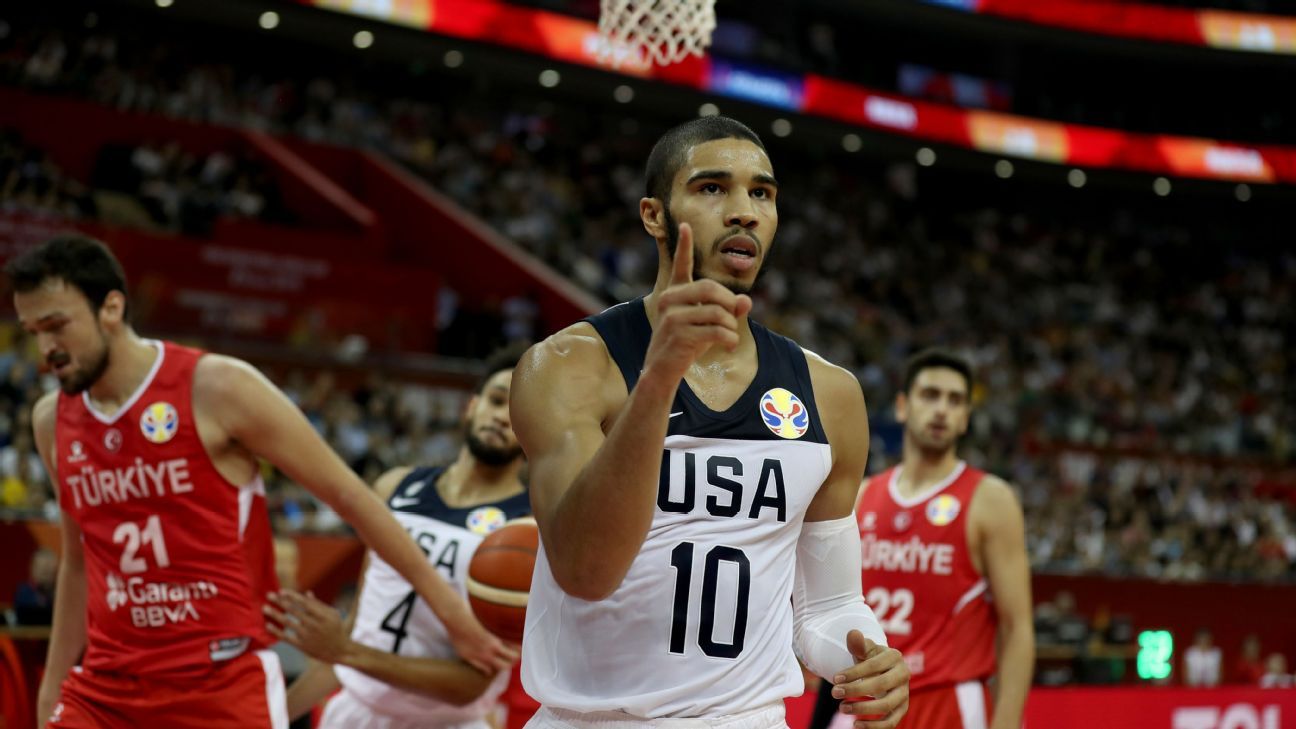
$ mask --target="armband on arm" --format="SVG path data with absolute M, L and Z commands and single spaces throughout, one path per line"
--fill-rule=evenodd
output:
M 886 638 L 876 617 L 863 599 L 861 581 L 861 550 L 858 530 L 853 515 L 829 521 L 804 523 L 797 545 L 793 598 L 794 620 L 794 647 L 799 658 L 812 671 L 827 680 L 857 663 L 845 644 L 849 630 L 860 630 L 865 637 L 877 644 L 887 646 Z

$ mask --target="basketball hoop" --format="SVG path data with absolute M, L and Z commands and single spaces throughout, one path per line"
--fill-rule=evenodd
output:
M 715 0 L 600 0 L 599 34 L 602 41 L 598 50 L 599 59 L 617 69 L 625 63 L 644 64 L 647 59 L 664 66 L 681 61 L 690 54 L 701 58 L 711 41 L 711 36 L 716 26 L 714 7 Z

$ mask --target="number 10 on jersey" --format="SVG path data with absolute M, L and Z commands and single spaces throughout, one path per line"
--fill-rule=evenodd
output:
M 698 609 L 698 644 L 703 653 L 713 658 L 736 658 L 743 650 L 747 623 L 750 588 L 750 562 L 742 550 L 733 547 L 717 545 L 705 553 L 702 588 Z M 676 569 L 676 577 L 669 644 L 670 653 L 681 655 L 685 653 L 687 631 L 692 612 L 689 602 L 695 552 L 695 543 L 686 541 L 679 544 L 671 551 L 671 566 Z M 736 598 L 733 608 L 733 634 L 730 642 L 718 641 L 714 635 L 717 611 L 729 608 L 717 604 L 721 563 L 735 565 L 738 573 Z

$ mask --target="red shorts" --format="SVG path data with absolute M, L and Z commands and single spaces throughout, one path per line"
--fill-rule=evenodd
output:
M 945 685 L 919 690 L 910 694 L 910 707 L 903 721 L 903 725 L 927 729 L 986 729 L 989 725 L 991 698 L 986 685 L 980 681 L 970 681 L 954 685 Z
M 277 655 L 267 649 L 241 656 L 201 678 L 177 680 L 96 672 L 76 667 L 62 684 L 60 699 L 45 729 L 132 729 L 140 727 L 166 727 L 170 729 L 240 729 L 244 727 L 287 729 L 288 722 L 284 681 Z

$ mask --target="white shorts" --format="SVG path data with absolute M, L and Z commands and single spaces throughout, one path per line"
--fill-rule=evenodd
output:
M 372 708 L 354 697 L 348 690 L 344 689 L 327 702 L 319 723 L 316 729 L 491 729 L 488 722 L 481 720 L 452 725 L 447 725 L 437 721 L 434 717 L 422 721 L 401 717 L 389 716 L 375 712 Z
M 657 729 L 787 729 L 784 703 L 779 703 L 735 714 L 711 718 L 669 718 L 647 719 L 616 711 L 592 712 L 584 713 L 546 707 L 542 707 L 527 724 L 525 729 L 628 729 L 646 727 Z

